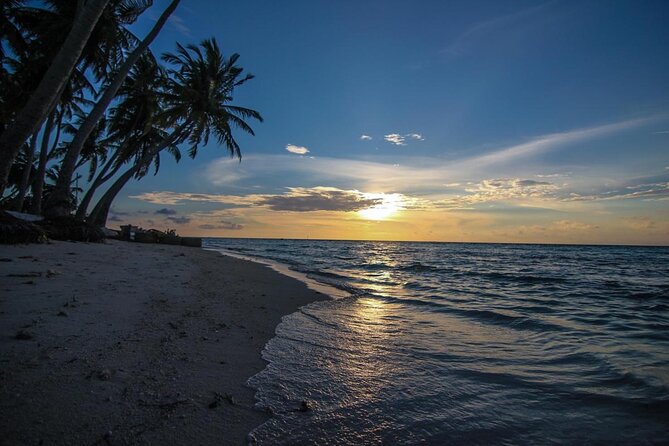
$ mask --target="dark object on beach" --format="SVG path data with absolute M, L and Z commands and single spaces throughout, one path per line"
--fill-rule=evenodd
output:
M 15 217 L 4 211 L 0 210 L 0 244 L 44 243 L 47 241 L 47 236 L 44 230 L 35 224 Z
M 83 221 L 78 220 L 71 216 L 64 216 L 60 217 L 55 217 L 39 222 L 39 226 L 43 228 L 47 235 L 50 239 L 59 240 L 90 242 L 102 242 L 105 238 L 104 232 L 99 227 Z
M 213 409 L 219 406 L 221 402 L 225 401 L 229 404 L 231 405 L 235 405 L 238 403 L 237 402 L 233 396 L 229 394 L 221 394 L 217 392 L 214 392 L 214 400 L 207 406 L 211 409 Z
M 25 330 L 20 330 L 15 334 L 15 339 L 20 340 L 30 340 L 34 338 L 34 336 L 29 332 Z
M 158 243 L 159 241 L 157 235 L 152 232 L 146 231 L 148 232 L 139 232 L 139 231 L 135 233 L 134 240 L 135 242 L 144 243 Z
M 306 400 L 303 400 L 301 403 L 299 408 L 298 411 L 303 412 L 307 412 L 312 410 L 310 403 Z
M 119 239 L 128 241 L 132 241 L 142 243 L 154 243 L 195 247 L 202 247 L 202 239 L 198 237 L 182 237 L 176 234 L 174 230 L 161 231 L 156 229 L 145 229 L 130 225 L 122 225 Z
M 105 381 L 106 381 L 110 380 L 112 376 L 112 372 L 108 369 L 104 369 L 97 373 L 98 380 L 99 379 Z

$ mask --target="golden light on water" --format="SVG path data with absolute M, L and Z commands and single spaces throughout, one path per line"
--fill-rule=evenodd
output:
M 398 212 L 403 209 L 402 204 L 402 199 L 400 194 L 388 194 L 380 193 L 376 194 L 369 193 L 364 194 L 365 198 L 372 199 L 382 200 L 380 203 L 365 209 L 358 211 L 358 214 L 363 218 L 369 220 L 386 220 Z

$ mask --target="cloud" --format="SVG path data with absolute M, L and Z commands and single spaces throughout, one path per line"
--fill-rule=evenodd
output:
M 352 212 L 368 208 L 383 203 L 386 194 L 374 194 L 366 193 L 356 190 L 345 190 L 332 187 L 319 186 L 310 188 L 297 187 L 287 188 L 287 192 L 280 194 L 219 195 L 211 194 L 194 194 L 165 191 L 157 191 L 144 193 L 130 197 L 156 204 L 168 203 L 173 204 L 190 201 L 213 202 L 243 207 L 264 207 L 276 211 L 305 212 L 321 211 Z M 179 217 L 168 217 L 168 219 L 175 221 Z M 401 198 L 401 194 L 392 194 L 397 196 Z
M 522 199 L 540 199 L 555 198 L 555 192 L 560 188 L 556 185 L 548 182 L 525 179 L 513 178 L 503 178 L 499 179 L 487 179 L 464 189 L 468 193 L 435 201 L 434 205 L 438 207 L 454 209 L 468 209 L 477 204 Z
M 294 154 L 303 155 L 310 152 L 311 151 L 307 148 L 302 146 L 297 146 L 292 144 L 288 144 L 285 148 L 287 151 Z
M 187 37 L 193 37 L 190 28 L 186 25 L 184 20 L 179 16 L 173 13 L 167 21 L 179 32 Z
M 648 123 L 667 115 L 655 115 L 649 117 L 616 122 L 609 124 L 556 133 L 548 134 L 534 138 L 527 142 L 500 149 L 459 162 L 460 167 L 471 166 L 480 166 L 488 164 L 509 162 L 513 159 L 520 157 L 527 157 L 539 154 L 561 146 L 578 142 L 626 130 Z
M 666 131 L 657 131 L 653 133 L 655 134 L 669 134 L 669 130 L 664 130 Z
M 617 200 L 639 199 L 648 200 L 669 200 L 669 182 L 659 182 L 655 183 L 630 185 L 621 188 L 604 191 L 595 194 L 583 195 L 575 192 L 570 194 L 565 200 L 568 201 L 586 201 Z
M 486 39 L 491 40 L 490 36 L 511 29 L 518 30 L 521 21 L 534 15 L 553 2 L 549 2 L 511 13 L 499 16 L 476 23 L 458 36 L 443 50 L 443 53 L 449 56 L 459 56 L 468 52 L 472 46 Z
M 329 187 L 316 187 L 312 188 L 289 188 L 288 194 L 280 195 L 268 196 L 260 200 L 258 204 L 268 206 L 271 210 L 280 211 L 303 212 L 322 211 L 327 211 L 350 212 L 361 210 L 382 203 L 381 199 L 366 198 L 363 193 L 356 190 L 345 190 Z
M 324 156 L 312 159 L 307 156 L 297 157 L 289 155 L 247 155 L 242 163 L 227 157 L 216 159 L 208 163 L 203 175 L 212 186 L 246 185 L 251 186 L 266 178 L 284 178 L 299 179 L 301 185 L 314 185 L 325 184 L 346 189 L 373 190 L 388 192 L 396 191 L 413 194 L 427 191 L 435 193 L 443 189 L 443 183 L 463 182 L 473 179 L 489 178 L 494 175 L 536 177 L 535 172 L 519 172 L 518 160 L 532 157 L 551 150 L 635 128 L 667 115 L 653 115 L 646 118 L 616 122 L 602 126 L 584 128 L 537 136 L 519 144 L 504 146 L 480 155 L 450 159 L 439 157 L 393 155 L 387 158 L 377 156 L 372 159 L 338 158 Z M 574 177 L 568 171 L 563 177 Z M 603 159 L 602 166 L 609 160 Z M 284 186 L 280 183 L 274 186 Z
M 367 141 L 374 139 L 370 136 L 365 134 L 363 134 L 360 136 L 360 140 Z
M 190 223 L 191 219 L 191 218 L 185 216 L 179 217 L 174 217 L 170 216 L 165 219 L 171 221 L 174 223 L 180 225 L 182 225 Z
M 419 133 L 410 133 L 402 135 L 397 133 L 390 134 L 384 135 L 384 140 L 392 144 L 402 146 L 406 145 L 406 140 L 407 138 L 419 141 L 423 141 L 424 139 L 423 135 Z
M 399 134 L 393 133 L 395 134 L 392 134 L 384 135 L 384 140 L 391 143 L 391 144 L 398 145 L 406 145 L 405 142 L 405 137 Z
M 176 215 L 177 213 L 178 212 L 174 209 L 168 208 L 162 208 L 160 209 L 155 211 L 154 214 L 165 215 Z
M 243 225 L 228 221 L 220 221 L 220 224 L 202 224 L 198 226 L 198 228 L 208 230 L 240 230 L 244 228 Z

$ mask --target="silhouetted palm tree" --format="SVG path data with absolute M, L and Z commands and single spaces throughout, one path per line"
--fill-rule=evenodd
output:
M 207 144 L 212 133 L 218 143 L 226 148 L 230 156 L 235 156 L 241 159 L 241 150 L 233 135 L 233 127 L 253 135 L 253 131 L 246 121 L 251 118 L 262 122 L 262 117 L 256 110 L 232 105 L 234 89 L 253 78 L 251 74 L 243 75 L 243 68 L 236 66 L 239 55 L 234 53 L 230 58 L 224 57 L 214 38 L 202 42 L 199 46 L 191 45 L 184 47 L 177 43 L 177 53 L 167 53 L 162 58 L 172 66 L 168 71 L 169 77 L 162 95 L 164 111 L 156 117 L 163 127 L 170 129 L 169 134 L 154 146 L 144 151 L 131 168 L 122 174 L 96 205 L 89 218 L 93 224 L 104 225 L 113 200 L 125 184 L 133 177 L 142 177 L 163 149 L 182 143 L 188 144 L 188 153 L 191 158 L 196 157 L 199 146 Z
M 180 0 L 172 0 L 152 29 L 142 41 L 137 44 L 123 62 L 113 74 L 99 99 L 79 128 L 61 164 L 61 178 L 57 181 L 56 189 L 49 200 L 47 213 L 53 215 L 63 215 L 70 212 L 71 207 L 66 198 L 70 195 L 68 189 L 73 175 L 77 167 L 77 160 L 87 139 L 120 89 L 124 80 L 134 65 L 148 49 L 148 47 L 158 34 L 169 17 L 179 4 Z
M 66 38 L 37 87 L 12 123 L 6 127 L 0 136 L 0 194 L 4 193 L 11 164 L 24 143 L 32 134 L 36 132 L 50 112 L 79 61 L 83 50 L 96 24 L 109 0 L 89 0 L 85 2 L 76 2 L 81 8 Z

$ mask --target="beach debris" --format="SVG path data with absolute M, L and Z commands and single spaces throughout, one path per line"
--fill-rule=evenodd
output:
M 30 280 L 28 281 L 22 282 L 22 284 L 33 285 L 36 283 L 32 280 Z
M 307 412 L 312 410 L 312 408 L 310 402 L 307 400 L 303 400 L 302 402 L 301 400 L 300 406 L 297 410 L 301 412 Z
M 60 275 L 60 272 L 57 271 L 52 269 L 48 269 L 46 273 L 46 277 L 49 278 L 58 275 Z
M 111 370 L 107 369 L 102 369 L 104 370 L 99 371 L 97 375 L 98 379 L 105 381 L 111 380 L 112 374 Z
M 231 395 L 226 393 L 222 394 L 218 392 L 214 392 L 214 400 L 207 406 L 211 409 L 218 407 L 222 402 L 226 402 L 231 405 L 237 405 L 236 399 Z
M 9 258 L 0 258 L 0 262 L 12 262 L 13 260 Z
M 63 306 L 64 307 L 74 307 L 78 306 L 75 304 L 79 301 L 78 300 L 75 296 L 72 296 L 71 300 L 64 303 Z
M 28 273 L 20 273 L 8 274 L 7 277 L 30 278 L 31 277 L 41 277 L 42 273 L 40 272 L 30 272 Z
M 84 221 L 79 220 L 72 216 L 59 216 L 50 218 L 37 223 L 47 235 L 50 239 L 57 240 L 68 240 L 74 242 L 102 242 L 105 238 L 105 234 L 99 227 Z
M 15 336 L 15 339 L 20 340 L 30 340 L 34 338 L 33 334 L 26 330 L 21 329 L 17 332 Z
M 66 311 L 62 310 L 58 312 L 57 315 L 58 316 L 64 317 L 68 317 L 69 315 Z
M 0 244 L 45 243 L 47 239 L 45 232 L 40 227 L 29 221 L 26 221 L 0 209 Z

